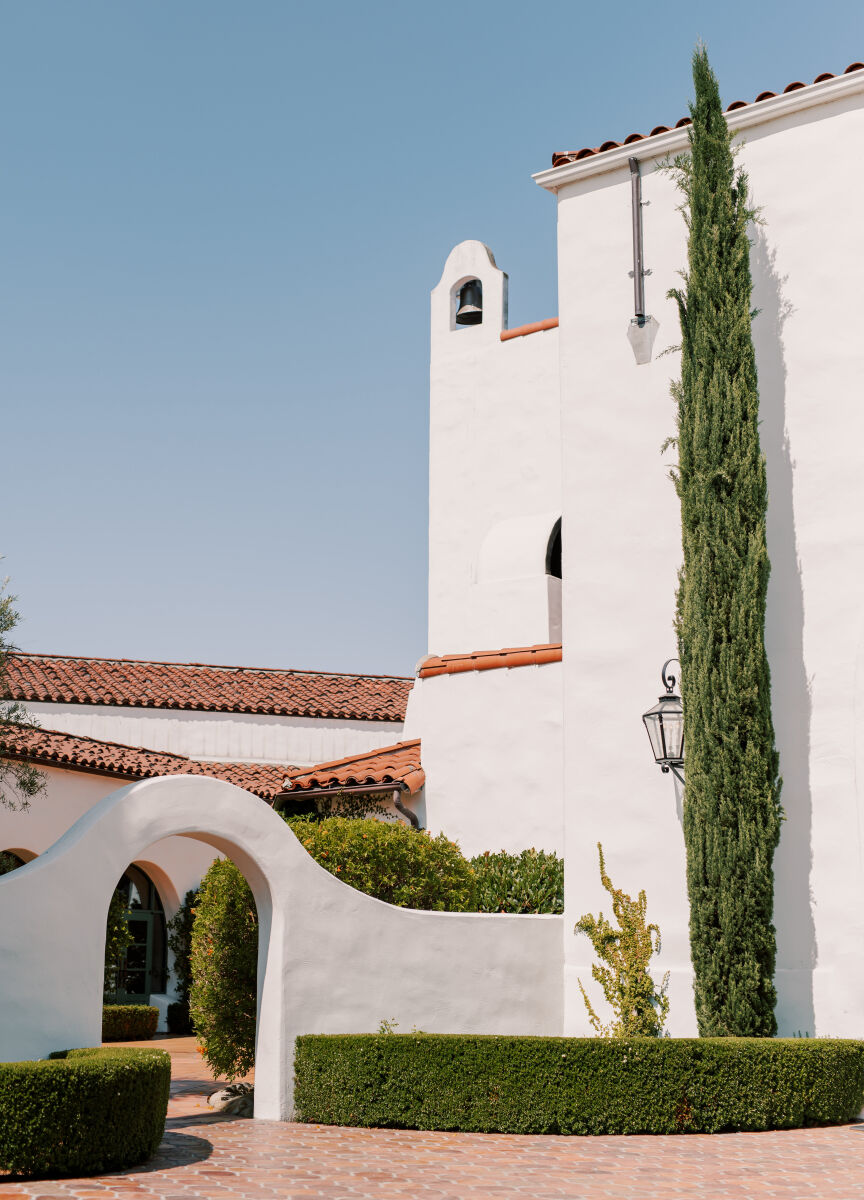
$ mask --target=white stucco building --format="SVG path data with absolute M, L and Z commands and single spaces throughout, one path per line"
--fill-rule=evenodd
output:
M 507 327 L 507 278 L 486 246 L 475 240 L 456 245 L 431 296 L 429 639 L 413 680 L 20 656 L 16 690 L 45 727 L 16 753 L 49 768 L 49 797 L 26 814 L 0 814 L 0 848 L 27 858 L 40 853 L 122 780 L 186 773 L 217 775 L 284 806 L 345 792 L 385 799 L 393 815 L 457 839 L 466 853 L 535 846 L 565 855 L 566 910 L 558 943 L 544 925 L 544 979 L 560 980 L 559 1006 L 525 1028 L 590 1033 L 577 980 L 590 984 L 591 946 L 572 931 L 580 915 L 609 905 L 598 878 L 596 844 L 602 841 L 612 879 L 627 891 L 647 890 L 650 917 L 663 931 L 659 970 L 671 972 L 670 1032 L 695 1034 L 680 793 L 653 764 L 640 715 L 657 698 L 661 663 L 674 653 L 674 598 L 681 548 L 678 501 L 668 475 L 675 451 L 660 452 L 675 425 L 669 385 L 679 371 L 677 310 L 667 297 L 686 261 L 685 229 L 674 184 L 661 163 L 688 146 L 686 121 L 556 157 L 535 179 L 557 203 L 559 314 L 516 329 Z M 855 327 L 864 235 L 861 212 L 864 65 L 855 63 L 844 73 L 730 105 L 728 115 L 764 223 L 754 229 L 752 257 L 763 446 L 768 468 L 771 577 L 766 631 L 786 818 L 775 863 L 780 1033 L 864 1035 L 861 895 L 864 875 L 864 483 L 861 404 L 864 342 Z M 168 912 L 212 859 L 212 845 L 169 837 L 149 848 L 140 860 Z M 635 230 L 642 236 L 644 306 L 634 313 Z M 506 1013 L 532 1002 L 527 991 Z
M 422 740 L 430 825 L 441 811 L 451 823 L 472 782 L 469 841 L 480 826 L 563 848 L 566 864 L 564 1013 L 566 1032 L 589 1032 L 576 979 L 590 979 L 591 946 L 571 933 L 575 919 L 608 901 L 599 884 L 595 843 L 602 841 L 613 878 L 631 892 L 644 887 L 663 936 L 661 968 L 671 970 L 671 1031 L 694 1033 L 680 794 L 653 765 L 640 716 L 660 692 L 659 667 L 675 650 L 672 621 L 681 544 L 678 502 L 668 474 L 675 452 L 659 453 L 675 426 L 669 383 L 678 375 L 678 331 L 676 305 L 666 297 L 686 263 L 686 233 L 674 182 L 660 165 L 687 147 L 687 121 L 555 158 L 535 179 L 557 199 L 559 317 L 508 330 L 506 281 L 485 245 L 467 241 L 452 251 L 432 298 L 430 562 L 430 651 L 439 657 L 474 650 L 478 667 L 498 648 L 564 641 L 562 663 L 505 669 L 532 656 L 498 656 L 499 670 L 419 678 L 412 695 L 406 727 Z M 860 1036 L 864 1030 L 862 942 L 862 778 L 864 643 L 864 493 L 860 404 L 864 341 L 853 330 L 864 236 L 860 215 L 861 159 L 853 150 L 864 134 L 864 66 L 855 62 L 844 73 L 730 105 L 728 115 L 763 223 L 753 231 L 754 325 L 769 492 L 768 540 L 772 567 L 766 631 L 786 817 L 775 862 L 780 1032 Z M 640 177 L 645 304 L 634 321 L 634 173 Z M 473 279 L 482 289 L 482 323 L 459 329 L 455 313 Z M 561 600 L 549 571 L 549 540 L 557 517 L 562 518 Z

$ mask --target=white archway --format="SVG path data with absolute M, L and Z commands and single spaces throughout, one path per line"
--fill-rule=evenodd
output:
M 254 895 L 259 917 L 258 1009 L 255 1116 L 289 1120 L 292 1111 L 293 1045 L 299 1033 L 372 1032 L 385 1017 L 432 1032 L 555 1034 L 562 1029 L 562 918 L 422 912 L 392 907 L 350 888 L 316 864 L 281 818 L 256 797 L 226 782 L 201 776 L 174 776 L 141 781 L 103 798 L 38 859 L 0 879 L 0 1061 L 44 1057 L 53 1050 L 99 1044 L 101 1033 L 101 980 L 104 949 L 104 915 L 115 884 L 128 863 L 141 859 L 148 846 L 174 834 L 201 840 L 230 857 L 242 871 Z M 68 937 L 70 919 L 75 921 L 76 938 Z

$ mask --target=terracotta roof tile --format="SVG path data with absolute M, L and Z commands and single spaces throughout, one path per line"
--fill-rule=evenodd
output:
M 298 773 L 285 779 L 285 789 L 290 791 L 327 789 L 348 790 L 352 787 L 368 787 L 380 783 L 385 791 L 388 785 L 403 785 L 411 795 L 416 794 L 425 781 L 420 754 L 420 739 L 403 742 L 363 754 L 328 762 Z
M 559 319 L 557 318 L 549 318 L 510 329 L 503 330 L 500 335 L 500 340 L 503 342 L 516 338 L 526 336 L 538 332 L 549 330 L 559 326 Z
M 4 757 L 27 761 L 40 766 L 48 766 L 104 775 L 126 780 L 135 780 L 159 776 L 181 774 L 205 775 L 225 780 L 270 801 L 282 790 L 287 772 L 293 773 L 296 768 L 275 764 L 251 764 L 232 762 L 202 762 L 180 755 L 94 739 L 41 728 L 32 729 L 0 725 L 0 743 Z
M 256 668 L 18 653 L 9 657 L 7 668 L 8 698 L 29 702 L 76 703 L 185 710 L 233 712 L 325 718 L 402 722 L 413 680 L 401 677 L 342 674 Z
M 649 134 L 631 133 L 621 141 L 606 141 L 596 147 L 586 147 L 574 152 L 554 152 L 552 158 L 552 166 L 556 167 L 579 161 L 645 138 L 668 132 L 671 127 L 664 125 L 658 125 L 653 128 Z M 759 103 L 778 95 L 772 91 L 762 91 L 753 102 L 735 101 L 727 105 L 726 112 L 732 112 L 747 106 L 751 103 Z M 784 94 L 809 86 L 800 81 L 794 81 L 782 89 Z M 847 74 L 864 69 L 864 63 L 854 61 L 840 74 Z M 825 72 L 816 76 L 812 83 L 817 84 L 837 77 L 834 73 Z M 674 128 L 680 128 L 691 124 L 691 117 L 684 117 L 676 122 Z
M 441 675 L 504 668 L 513 668 L 525 666 L 537 666 L 562 661 L 562 644 L 556 643 L 526 647 L 440 656 L 431 656 L 421 663 L 417 673 L 421 679 Z

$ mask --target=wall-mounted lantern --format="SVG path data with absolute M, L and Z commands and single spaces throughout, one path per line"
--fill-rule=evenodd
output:
M 479 279 L 471 279 L 460 288 L 459 297 L 455 319 L 457 324 L 470 326 L 482 323 L 483 315 L 482 284 Z
M 679 660 L 672 658 L 665 662 L 660 675 L 667 693 L 659 697 L 658 703 L 646 712 L 642 718 L 648 734 L 655 760 L 665 774 L 671 772 L 683 785 L 684 741 L 683 706 L 680 698 L 675 692 L 676 677 L 668 672 L 670 664 Z

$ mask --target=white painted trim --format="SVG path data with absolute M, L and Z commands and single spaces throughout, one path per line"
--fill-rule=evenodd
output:
M 623 145 L 615 149 L 599 153 L 573 163 L 544 170 L 531 176 L 538 185 L 553 192 L 570 183 L 625 167 L 630 156 L 642 159 L 660 157 L 679 152 L 688 146 L 689 125 Z M 759 102 L 753 101 L 745 107 L 725 114 L 730 129 L 737 131 L 763 123 L 864 91 L 864 69 L 843 75 Z

